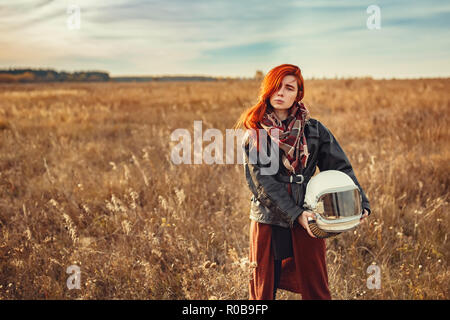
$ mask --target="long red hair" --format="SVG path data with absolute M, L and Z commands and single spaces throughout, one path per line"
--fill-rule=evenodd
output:
M 240 116 L 234 127 L 236 129 L 243 127 L 247 129 L 257 129 L 262 127 L 258 124 L 262 120 L 267 108 L 271 108 L 270 103 L 270 97 L 279 90 L 282 84 L 282 81 L 285 76 L 290 75 L 294 76 L 297 80 L 297 84 L 298 90 L 296 100 L 295 102 L 301 101 L 304 96 L 304 81 L 299 67 L 291 64 L 282 64 L 270 70 L 265 76 L 261 84 L 258 102 L 253 106 L 243 112 Z

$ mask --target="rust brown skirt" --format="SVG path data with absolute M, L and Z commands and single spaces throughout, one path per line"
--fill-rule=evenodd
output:
M 278 288 L 301 294 L 303 299 L 308 300 L 310 299 L 321 300 L 331 299 L 328 283 L 328 278 L 326 264 L 326 248 L 325 239 L 312 238 L 301 225 L 297 225 L 291 229 L 293 256 L 283 260 L 282 262 L 280 282 Z M 273 300 L 274 278 L 274 255 L 271 246 L 271 236 L 272 229 L 271 225 L 256 222 L 251 219 L 250 228 L 250 243 L 249 258 L 251 269 L 251 276 L 249 286 L 249 300 Z

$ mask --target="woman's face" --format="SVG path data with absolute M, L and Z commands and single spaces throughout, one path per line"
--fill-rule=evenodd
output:
M 270 98 L 270 102 L 274 109 L 280 110 L 289 109 L 294 103 L 297 96 L 297 89 L 298 91 L 297 81 L 295 77 L 291 75 L 288 75 L 283 78 L 281 86 Z

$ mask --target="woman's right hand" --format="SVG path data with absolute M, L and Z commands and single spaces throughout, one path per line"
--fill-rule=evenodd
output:
M 316 238 L 312 233 L 309 227 L 308 221 L 308 217 L 313 219 L 315 220 L 316 218 L 314 213 L 310 211 L 306 210 L 305 210 L 297 219 L 300 225 L 304 228 L 305 228 L 308 233 L 311 237 Z

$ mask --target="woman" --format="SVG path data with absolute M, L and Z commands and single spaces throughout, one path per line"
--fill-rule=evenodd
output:
M 314 218 L 314 214 L 302 208 L 307 184 L 318 166 L 320 171 L 329 170 L 339 170 L 349 175 L 360 188 L 362 196 L 364 212 L 361 222 L 370 214 L 370 204 L 353 171 L 351 164 L 333 134 L 319 121 L 310 117 L 308 109 L 301 101 L 304 96 L 304 81 L 299 67 L 289 64 L 284 64 L 271 69 L 263 80 L 258 103 L 243 113 L 235 126 L 243 126 L 257 135 L 248 134 L 244 140 L 245 159 L 244 164 L 246 179 L 252 194 L 250 216 L 250 245 L 249 260 L 252 267 L 249 289 L 250 299 L 275 299 L 277 288 L 283 289 L 301 294 L 303 299 L 331 299 L 328 282 L 325 254 L 325 240 L 314 237 L 308 226 L 308 217 Z M 278 151 L 278 156 L 274 161 L 278 162 L 277 172 L 269 172 L 267 163 L 261 161 L 262 151 L 269 156 L 277 154 L 270 150 Z M 265 132 L 271 139 L 261 140 Z M 255 153 L 259 155 L 254 162 L 251 155 Z M 274 143 L 277 149 L 272 149 Z

